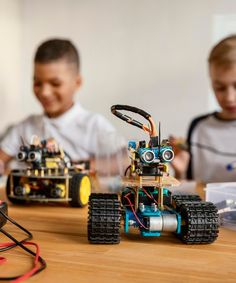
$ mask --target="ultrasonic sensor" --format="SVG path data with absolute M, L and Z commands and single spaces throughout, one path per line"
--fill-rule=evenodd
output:
M 173 150 L 169 149 L 165 149 L 161 154 L 161 157 L 164 161 L 169 162 L 173 160 L 174 158 L 174 154 Z
M 152 163 L 155 159 L 155 153 L 153 151 L 149 150 L 148 150 L 144 152 L 143 151 L 142 158 L 146 163 Z

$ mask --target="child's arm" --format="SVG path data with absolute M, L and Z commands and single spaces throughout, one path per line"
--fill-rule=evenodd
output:
M 12 158 L 13 157 L 7 154 L 1 149 L 0 150 L 0 175 L 4 174 L 7 163 L 8 163 Z
M 188 147 L 183 138 L 176 138 L 172 136 L 169 139 L 171 145 L 175 153 L 175 157 L 171 164 L 175 172 L 175 177 L 179 179 L 183 179 L 186 178 L 186 173 L 189 162 L 190 156 L 188 151 Z
M 184 150 L 182 150 L 177 154 L 171 164 L 172 164 L 172 166 L 175 171 L 175 177 L 179 179 L 187 178 L 186 177 L 186 173 L 190 157 L 188 152 Z

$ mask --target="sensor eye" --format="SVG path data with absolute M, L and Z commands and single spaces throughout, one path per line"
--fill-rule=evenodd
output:
M 174 158 L 174 154 L 173 150 L 169 149 L 165 149 L 161 154 L 162 159 L 167 162 L 169 162 L 173 160 Z
M 153 151 L 149 150 L 147 151 L 145 151 L 142 155 L 143 160 L 147 163 L 150 163 L 154 161 L 155 157 L 155 155 Z
M 35 161 L 40 161 L 41 159 L 41 154 L 38 152 L 31 151 L 30 153 L 29 151 L 28 157 L 28 161 L 32 161 L 30 162 Z
M 20 151 L 17 156 L 17 159 L 20 161 L 24 161 L 26 158 L 26 153 L 24 151 Z

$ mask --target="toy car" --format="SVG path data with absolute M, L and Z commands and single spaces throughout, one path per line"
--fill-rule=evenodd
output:
M 82 166 L 72 166 L 69 158 L 59 146 L 54 139 L 40 141 L 35 135 L 31 144 L 27 146 L 23 142 L 18 153 L 17 158 L 20 162 L 24 162 L 26 165 L 26 169 L 12 170 L 10 173 L 7 180 L 6 193 L 8 198 L 12 203 L 21 204 L 31 201 L 48 202 L 69 202 L 71 206 L 78 207 L 84 207 L 88 202 L 91 191 L 91 184 L 89 176 Z
M 94 244 L 114 244 L 120 242 L 120 228 L 121 220 L 123 220 L 124 232 L 129 233 L 131 227 L 138 228 L 142 236 L 154 237 L 160 236 L 162 232 L 172 232 L 186 244 L 202 244 L 211 243 L 215 241 L 218 235 L 218 220 L 217 209 L 212 203 L 202 201 L 198 195 L 173 195 L 168 187 L 180 184 L 175 178 L 170 176 L 168 172 L 168 163 L 172 161 L 174 157 L 174 153 L 168 141 L 160 139 L 160 123 L 158 133 L 151 115 L 140 109 L 125 105 L 114 105 L 110 108 L 114 115 L 130 124 L 140 128 L 149 134 L 150 138 L 149 142 L 141 141 L 137 143 L 131 140 L 128 144 L 128 148 L 131 160 L 131 165 L 127 168 L 123 182 L 123 187 L 120 194 L 108 193 L 99 194 L 95 193 L 91 194 L 89 201 L 88 224 L 88 240 Z M 119 110 L 126 110 L 140 115 L 149 121 L 149 126 L 143 124 L 127 115 L 123 114 Z

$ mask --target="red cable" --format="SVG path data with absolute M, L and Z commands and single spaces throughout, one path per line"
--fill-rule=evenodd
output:
M 7 260 L 6 258 L 2 257 L 0 257 L 0 264 L 4 264 Z
M 15 245 L 13 244 L 15 243 L 7 242 L 5 243 L 0 243 L 0 247 L 7 247 Z
M 39 269 L 37 265 L 38 265 L 39 261 L 40 250 L 38 245 L 36 243 L 32 242 L 24 242 L 23 245 L 32 245 L 36 247 L 36 255 L 34 259 L 34 266 L 31 270 L 20 277 L 13 281 L 11 282 L 14 283 L 18 283 L 23 281 L 27 279 L 33 275 Z M 6 243 L 2 243 L 1 242 L 0 247 L 8 247 L 14 245 L 13 243 L 7 242 Z M 0 257 L 0 264 L 2 264 L 6 262 L 7 261 L 6 258 L 2 257 Z
M 142 189 L 149 198 L 152 199 L 151 195 L 143 188 Z
M 36 243 L 32 242 L 24 242 L 23 245 L 31 245 L 36 247 L 36 255 L 34 261 L 34 267 L 28 272 L 24 274 L 24 275 L 13 281 L 11 282 L 16 283 L 21 282 L 27 279 L 33 275 L 39 268 L 37 265 L 38 265 L 39 261 L 40 250 L 38 245 Z
M 128 197 L 129 194 L 130 196 L 130 193 L 125 196 L 125 197 L 128 201 L 131 207 L 133 213 L 136 219 L 139 223 L 144 229 L 148 230 L 148 228 L 144 226 L 144 225 L 140 220 L 137 215 L 133 207 L 133 205 Z
M 145 193 L 150 199 L 154 200 L 154 201 L 158 206 L 158 203 L 155 199 L 153 195 L 150 195 L 143 187 L 142 189 Z
M 2 243 L 1 242 L 0 247 L 6 247 L 14 245 L 13 243 Z M 7 259 L 5 257 L 1 257 L 0 255 L 0 264 L 2 264 L 6 263 Z

